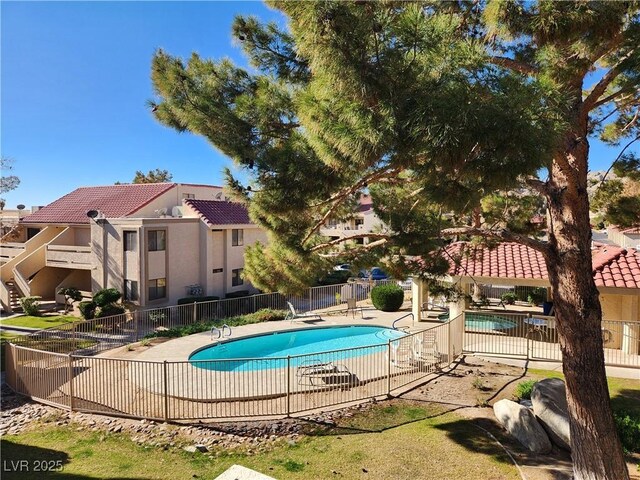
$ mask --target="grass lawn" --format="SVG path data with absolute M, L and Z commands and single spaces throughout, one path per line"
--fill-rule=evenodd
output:
M 429 405 L 395 405 L 381 404 L 369 411 L 344 420 L 335 429 L 314 431 L 293 445 L 284 441 L 267 452 L 250 455 L 229 452 L 195 453 L 141 446 L 131 441 L 127 435 L 80 431 L 71 426 L 43 425 L 36 431 L 1 438 L 4 465 L 13 460 L 60 460 L 64 466 L 61 473 L 41 474 L 36 478 L 100 478 L 141 479 L 214 478 L 233 464 L 240 464 L 279 479 L 325 479 L 329 478 L 372 479 L 519 479 L 518 473 L 500 447 L 469 420 Z M 5 472 L 2 479 L 21 478 L 34 478 L 32 473 Z
M 52 327 L 56 327 L 63 324 L 76 321 L 81 320 L 79 317 L 59 315 L 52 315 L 50 316 L 23 316 L 10 318 L 0 321 L 0 324 L 4 326 L 13 326 L 43 329 Z
M 614 411 L 618 411 L 623 410 L 640 416 L 640 381 L 632 379 L 628 379 L 609 377 L 607 379 L 610 395 L 612 407 Z M 536 379 L 551 378 L 560 378 L 564 380 L 564 376 L 560 371 L 538 370 L 533 369 L 528 371 L 531 377 Z

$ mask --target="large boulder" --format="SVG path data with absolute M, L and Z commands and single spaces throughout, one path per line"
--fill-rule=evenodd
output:
M 540 421 L 554 444 L 566 450 L 570 450 L 570 433 L 568 407 L 567 405 L 565 383 L 560 379 L 554 378 L 550 378 L 539 381 L 535 384 L 532 390 L 531 397 L 533 407 L 533 411 Z
M 534 415 L 529 409 L 517 403 L 507 399 L 503 399 L 495 403 L 493 407 L 495 416 L 501 425 L 506 429 L 509 434 L 517 439 L 524 446 L 534 453 L 545 454 L 551 451 L 552 445 L 547 434 Z

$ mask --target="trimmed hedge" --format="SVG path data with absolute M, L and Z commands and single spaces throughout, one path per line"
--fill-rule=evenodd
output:
M 103 308 L 108 305 L 113 304 L 119 301 L 122 295 L 117 289 L 113 288 L 106 288 L 100 290 L 93 295 L 93 300 L 99 307 Z
M 239 298 L 245 297 L 249 296 L 249 291 L 247 290 L 239 290 L 239 291 L 227 293 L 225 297 L 226 299 Z
M 404 292 L 402 288 L 395 284 L 388 284 L 386 285 L 378 285 L 371 290 L 371 299 L 374 306 L 379 310 L 387 312 L 394 312 L 400 309 L 404 300 Z
M 178 299 L 177 304 L 178 305 L 190 304 L 198 302 L 199 303 L 204 302 L 215 301 L 221 299 L 217 296 L 191 296 Z
M 97 305 L 94 301 L 83 301 L 78 304 L 79 310 L 82 316 L 86 320 L 90 320 L 94 318 L 96 313 Z
M 246 315 L 199 322 L 191 324 L 174 327 L 166 330 L 156 331 L 145 336 L 145 338 L 161 337 L 176 338 L 202 332 L 209 331 L 213 326 L 220 327 L 224 324 L 232 327 L 269 321 L 282 320 L 286 317 L 288 311 L 280 310 L 262 309 L 254 313 Z
M 41 314 L 40 309 L 40 305 L 39 301 L 41 300 L 41 296 L 29 296 L 25 297 L 20 297 L 19 301 L 24 313 L 29 316 L 40 316 Z
M 95 318 L 99 318 L 112 316 L 122 314 L 126 312 L 124 306 L 117 304 L 108 304 L 102 307 L 101 307 Z

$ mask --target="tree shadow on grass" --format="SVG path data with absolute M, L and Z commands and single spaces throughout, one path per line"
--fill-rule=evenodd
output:
M 0 464 L 0 473 L 2 480 L 31 480 L 36 479 L 40 480 L 53 479 L 71 480 L 92 479 L 99 478 L 100 466 L 96 465 L 97 476 L 83 475 L 66 473 L 65 469 L 70 461 L 70 457 L 66 452 L 50 449 L 20 444 L 10 437 L 5 436 L 0 442 L 2 454 L 2 460 Z M 114 476 L 114 480 L 120 480 Z
M 516 463 L 521 467 L 546 468 L 550 478 L 557 480 L 569 480 L 571 476 L 571 466 L 569 453 L 555 448 L 549 455 L 537 455 L 530 452 L 513 439 L 507 436 L 499 425 L 494 420 L 487 418 L 467 419 L 459 418 L 453 421 L 439 424 L 432 427 L 446 432 L 448 438 L 471 452 L 487 455 L 502 463 L 512 464 Z
M 389 400 L 374 406 L 349 418 L 342 418 L 335 424 L 312 419 L 306 419 L 308 427 L 304 433 L 310 436 L 328 436 L 347 435 L 367 433 L 380 433 L 384 431 L 413 423 L 440 417 L 465 406 L 455 405 L 449 405 L 445 406 L 429 402 L 398 400 Z
M 640 416 L 640 382 L 638 382 L 638 389 L 623 389 L 618 391 L 613 395 L 611 397 L 611 403 L 613 411 L 625 411 Z

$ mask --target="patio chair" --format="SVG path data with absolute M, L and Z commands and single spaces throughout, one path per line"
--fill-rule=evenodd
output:
M 441 355 L 438 348 L 436 332 L 432 331 L 426 331 L 419 335 L 415 335 L 414 340 L 413 351 L 416 359 L 423 361 L 432 362 L 441 360 Z
M 284 320 L 290 320 L 291 322 L 296 321 L 304 321 L 314 319 L 323 320 L 320 315 L 307 312 L 308 313 L 300 313 L 296 312 L 295 308 L 290 302 L 286 302 L 290 310 Z
M 411 337 L 405 337 L 391 342 L 390 349 L 390 362 L 397 368 L 408 368 L 416 366 L 416 360 L 414 349 L 412 344 Z
M 359 310 L 362 318 L 364 318 L 363 309 L 363 307 L 357 305 L 357 300 L 354 298 L 350 298 L 346 300 L 347 304 L 347 315 L 350 311 L 351 312 L 354 319 L 357 311 L 358 310 Z

